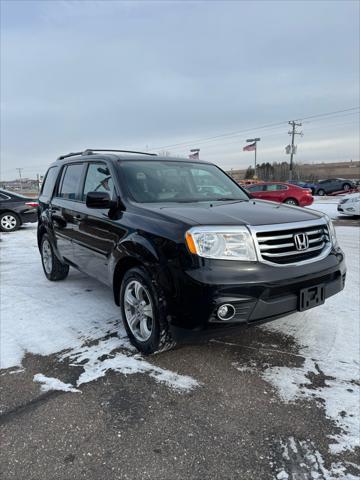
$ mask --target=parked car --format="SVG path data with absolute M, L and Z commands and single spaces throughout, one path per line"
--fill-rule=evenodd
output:
M 145 354 L 172 348 L 183 335 L 227 333 L 240 326 L 256 324 L 317 306 L 344 288 L 346 270 L 344 256 L 337 242 L 334 228 L 329 218 L 317 211 L 251 199 L 246 191 L 214 164 L 192 160 L 121 151 L 89 151 L 62 156 L 49 167 L 39 199 L 38 243 L 45 275 L 51 281 L 64 280 L 71 266 L 112 287 L 115 303 L 120 307 L 125 327 L 132 344 Z M 219 193 L 202 189 L 206 179 L 207 184 L 218 188 Z
M 252 197 L 275 202 L 284 203 L 291 205 L 302 206 L 310 206 L 313 202 L 313 197 L 310 190 L 291 184 L 278 182 L 265 182 L 254 185 L 248 185 L 245 187 Z
M 20 194 L 1 189 L 0 190 L 0 230 L 3 232 L 11 232 L 17 229 L 21 224 L 31 222 L 37 222 L 37 210 L 38 204 L 37 200 Z
M 360 216 L 360 193 L 352 193 L 342 198 L 338 204 L 337 209 L 340 214 L 345 215 L 356 216 Z
M 309 182 L 299 181 L 289 180 L 289 181 L 285 183 L 288 183 L 299 186 L 299 187 L 311 190 L 312 194 L 315 188 L 315 183 Z
M 328 194 L 341 191 L 349 191 L 357 186 L 350 180 L 340 178 L 331 179 L 321 180 L 314 184 L 313 190 L 313 194 L 322 196 Z

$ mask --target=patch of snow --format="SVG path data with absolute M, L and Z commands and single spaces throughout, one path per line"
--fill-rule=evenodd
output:
M 358 480 L 358 478 L 346 471 L 346 467 L 338 463 L 332 463 L 329 470 L 325 467 L 325 463 L 320 453 L 311 441 L 307 440 L 297 440 L 293 437 L 290 437 L 285 441 L 280 442 L 281 453 L 283 461 L 279 471 L 275 478 L 278 480 L 285 480 L 289 478 L 293 479 L 332 480 Z
M 53 390 L 57 390 L 67 392 L 77 392 L 81 393 L 80 390 L 76 389 L 72 384 L 68 384 L 63 382 L 56 378 L 50 377 L 46 377 L 45 375 L 41 374 L 36 374 L 33 378 L 35 382 L 38 382 L 42 384 L 40 389 L 44 392 L 45 392 Z
M 359 445 L 360 417 L 360 409 L 359 405 L 360 391 L 358 380 L 359 374 L 360 331 L 359 327 L 360 309 L 359 291 L 360 285 L 359 259 L 360 229 L 353 227 L 336 227 L 339 242 L 345 252 L 348 270 L 345 289 L 340 293 L 328 299 L 325 304 L 307 312 L 297 313 L 261 327 L 293 336 L 300 346 L 300 354 L 306 359 L 300 368 L 292 368 L 277 366 L 267 368 L 263 374 L 264 378 L 277 388 L 280 396 L 284 401 L 289 402 L 298 399 L 317 399 L 325 408 L 326 415 L 342 429 L 342 433 L 333 437 L 334 442 L 331 446 L 332 453 L 337 453 L 343 450 L 352 449 Z M 325 383 L 323 387 L 314 387 L 308 374 L 323 375 Z
M 96 345 L 89 347 L 84 346 L 79 349 L 64 354 L 62 358 L 69 358 L 73 366 L 81 366 L 84 370 L 77 381 L 77 386 L 90 382 L 104 376 L 110 370 L 124 374 L 147 373 L 157 381 L 165 384 L 177 390 L 188 391 L 199 385 L 197 381 L 190 377 L 157 367 L 144 360 L 140 354 L 131 355 L 130 352 L 119 352 L 115 350 L 128 345 L 124 340 L 119 342 L 119 338 L 111 338 L 106 340 L 101 341 Z M 109 357 L 104 359 L 104 354 Z
M 324 198 L 320 197 L 315 197 L 315 199 L 312 205 L 304 208 L 308 208 L 316 210 L 326 214 L 332 219 L 337 219 L 338 215 L 337 206 L 340 200 L 340 197 L 335 196 L 337 197 L 328 197 Z
M 1 304 L 0 368 L 5 369 L 22 366 L 22 360 L 27 352 L 45 356 L 52 354 L 59 354 L 60 359 L 70 358 L 75 366 L 83 365 L 84 371 L 76 384 L 81 385 L 105 375 L 107 371 L 112 370 L 126 374 L 139 373 L 146 373 L 158 381 L 178 390 L 187 391 L 199 384 L 195 379 L 153 365 L 136 353 L 128 340 L 120 315 L 120 309 L 114 304 L 112 290 L 72 268 L 66 281 L 56 282 L 49 282 L 44 275 L 37 246 L 36 225 L 28 225 L 13 233 L 3 235 L 1 243 L 1 271 L 2 281 L 0 286 Z

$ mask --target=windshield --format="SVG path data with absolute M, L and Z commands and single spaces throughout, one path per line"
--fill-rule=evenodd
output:
M 141 203 L 160 202 L 192 202 L 238 200 L 249 200 L 247 194 L 236 184 L 214 165 L 184 162 L 149 161 L 129 161 L 122 164 L 127 186 L 134 200 Z

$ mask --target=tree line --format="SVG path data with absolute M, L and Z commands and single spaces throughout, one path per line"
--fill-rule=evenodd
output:
M 275 162 L 271 163 L 267 162 L 266 163 L 258 164 L 255 175 L 255 169 L 251 166 L 248 167 L 245 174 L 245 179 L 250 179 L 257 178 L 264 181 L 285 181 L 289 180 L 290 166 L 288 162 Z M 305 179 L 305 174 L 301 166 L 302 165 L 293 164 L 293 180 L 303 180 L 314 181 L 316 176 L 310 175 L 307 171 Z

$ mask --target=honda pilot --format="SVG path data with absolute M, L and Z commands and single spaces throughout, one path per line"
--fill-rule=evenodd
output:
M 171 348 L 187 334 L 211 335 L 228 333 L 244 325 L 254 325 L 321 305 L 328 298 L 344 289 L 346 269 L 343 252 L 338 245 L 333 225 L 327 216 L 314 210 L 254 199 L 216 165 L 204 161 L 166 157 L 146 153 L 106 150 L 87 150 L 62 156 L 48 168 L 39 199 L 38 218 L 38 243 L 45 275 L 51 281 L 64 280 L 72 266 L 111 287 L 130 341 L 142 352 L 147 354 Z

